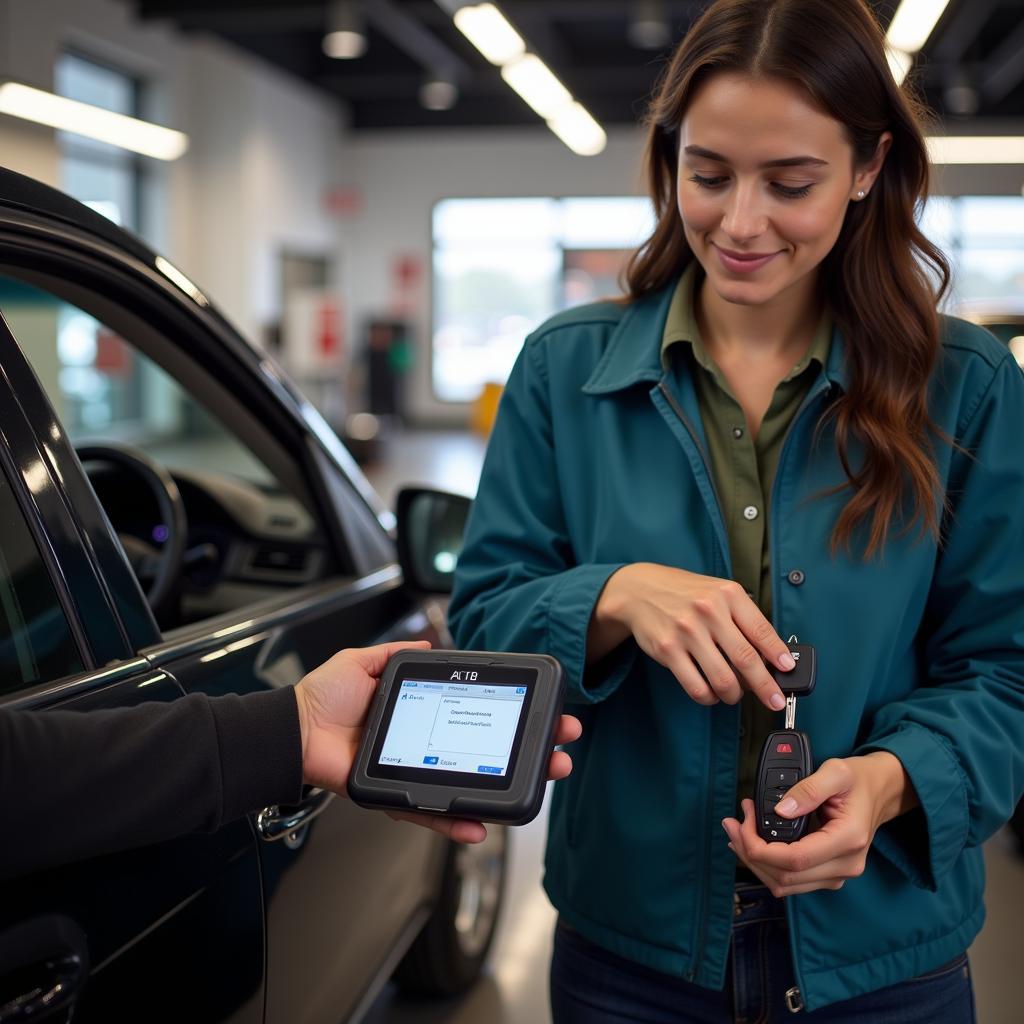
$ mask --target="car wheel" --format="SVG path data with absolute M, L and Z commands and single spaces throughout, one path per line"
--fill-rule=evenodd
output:
M 479 976 L 493 939 L 502 900 L 507 861 L 508 835 L 505 826 L 488 825 L 488 838 L 481 844 L 450 843 L 447 851 L 439 901 L 431 916 L 395 972 L 395 980 L 403 991 L 439 995 L 450 995 L 466 990 Z

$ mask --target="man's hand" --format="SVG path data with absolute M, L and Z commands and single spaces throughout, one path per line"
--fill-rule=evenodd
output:
M 757 834 L 754 803 L 748 799 L 742 800 L 743 822 L 727 817 L 722 823 L 735 855 L 779 897 L 823 889 L 839 890 L 848 879 L 862 875 L 875 833 L 881 825 L 916 805 L 916 795 L 901 762 L 889 752 L 880 751 L 861 756 L 825 761 L 818 770 L 791 788 L 775 809 L 782 817 L 795 818 L 816 810 L 822 826 L 795 843 L 767 843 Z
M 383 670 L 391 656 L 401 650 L 430 648 L 428 641 L 390 643 L 367 648 L 345 649 L 306 675 L 295 687 L 302 741 L 303 779 L 306 784 L 331 790 L 344 796 L 346 784 L 357 753 L 367 715 Z M 406 820 L 438 831 L 459 842 L 476 843 L 486 838 L 486 829 L 481 822 L 415 813 L 389 812 L 397 820 Z M 580 721 L 570 716 L 562 716 L 555 742 L 560 745 L 578 739 L 582 731 Z M 549 766 L 549 779 L 560 779 L 571 773 L 571 760 L 566 752 L 554 751 Z

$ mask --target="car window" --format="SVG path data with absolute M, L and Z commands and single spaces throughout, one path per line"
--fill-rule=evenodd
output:
M 174 585 L 156 597 L 160 565 L 176 548 L 158 500 L 131 469 L 102 458 L 85 462 L 89 478 L 164 632 L 230 612 L 339 572 L 338 561 L 329 533 L 322 524 L 300 460 L 202 359 L 201 338 L 189 339 L 190 349 L 167 338 L 150 321 L 109 299 L 59 281 L 3 268 L 0 272 L 0 308 L 20 348 L 32 366 L 72 444 L 136 449 L 170 473 L 185 506 L 187 533 L 184 557 L 174 574 Z
M 10 693 L 26 686 L 59 678 L 82 671 L 84 667 L 49 573 L 41 558 L 8 480 L 0 472 L 0 693 Z
M 36 287 L 0 275 L 0 306 L 20 347 L 33 366 L 73 443 L 95 441 L 130 443 L 163 464 L 191 470 L 225 472 L 259 485 L 276 485 L 272 472 L 183 386 L 140 349 L 88 313 Z

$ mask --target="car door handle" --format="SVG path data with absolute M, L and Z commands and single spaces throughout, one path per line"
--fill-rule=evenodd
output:
M 286 806 L 273 806 L 265 808 L 257 814 L 256 827 L 261 839 L 269 842 L 278 840 L 291 835 L 301 828 L 307 825 L 323 811 L 334 797 L 334 793 L 328 790 L 313 788 L 298 804 Z
M 84 934 L 77 924 L 69 918 L 58 915 L 47 915 L 25 921 L 0 935 L 0 1024 L 17 1024 L 21 1022 L 51 1020 L 59 1014 L 63 1020 L 69 1019 L 74 1003 L 88 976 L 88 951 Z

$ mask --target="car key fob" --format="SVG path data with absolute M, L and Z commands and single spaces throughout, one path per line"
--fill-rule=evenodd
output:
M 816 656 L 814 646 L 807 644 L 789 643 L 787 645 L 796 662 L 796 666 L 791 671 L 784 671 L 772 665 L 768 666 L 770 672 L 784 694 L 788 696 L 803 697 L 809 696 L 814 688 L 816 680 Z
M 784 818 L 777 815 L 773 809 L 792 786 L 814 771 L 809 739 L 806 733 L 795 730 L 781 730 L 770 733 L 761 751 L 757 774 L 756 809 L 758 834 L 767 842 L 795 842 L 805 834 L 807 823 L 807 814 L 797 818 Z
M 786 727 L 769 735 L 765 741 L 759 760 L 755 800 L 758 834 L 767 842 L 795 842 L 804 835 L 807 825 L 807 815 L 792 820 L 776 815 L 774 808 L 790 788 L 814 770 L 809 738 L 806 733 L 795 730 L 796 698 L 809 696 L 816 683 L 816 657 L 813 645 L 792 643 L 788 646 L 796 662 L 795 668 L 787 672 L 772 668 L 773 677 L 787 697 Z

